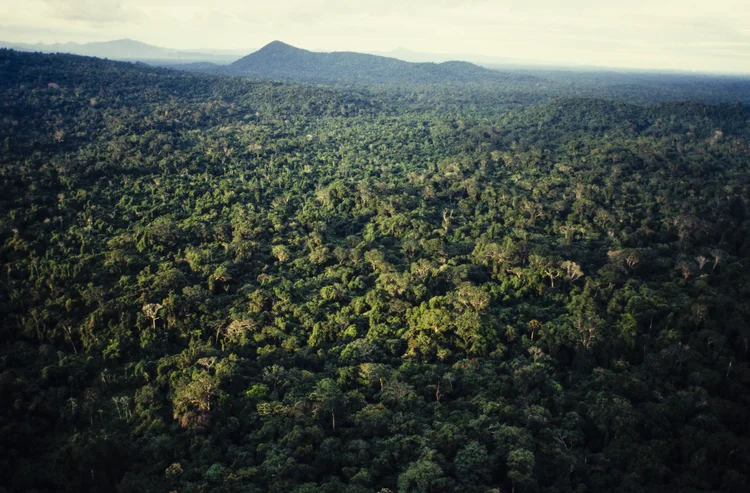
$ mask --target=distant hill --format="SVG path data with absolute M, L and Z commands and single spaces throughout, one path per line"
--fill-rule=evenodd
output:
M 401 47 L 393 50 L 384 52 L 374 51 L 367 52 L 374 55 L 389 57 L 409 62 L 419 63 L 428 62 L 439 63 L 448 61 L 459 60 L 466 61 L 487 68 L 498 69 L 526 67 L 531 68 L 557 67 L 558 65 L 543 61 L 513 57 L 505 57 L 481 55 L 469 53 L 435 53 L 414 51 Z
M 15 50 L 48 53 L 65 53 L 127 61 L 144 61 L 156 64 L 207 62 L 226 64 L 235 60 L 240 56 L 232 52 L 215 52 L 181 51 L 152 45 L 131 39 L 120 39 L 111 41 L 86 43 L 82 44 L 76 43 L 33 44 L 0 42 L 0 47 L 15 49 Z
M 222 68 L 226 66 L 225 64 L 221 64 L 209 61 L 197 61 L 193 62 L 187 61 L 163 60 L 155 60 L 150 64 L 172 69 L 186 72 L 190 72 L 208 74 L 220 74 Z
M 433 84 L 483 82 L 504 80 L 509 77 L 530 81 L 537 81 L 535 77 L 527 75 L 513 76 L 481 67 L 468 62 L 414 63 L 388 57 L 351 52 L 340 52 L 320 53 L 297 48 L 279 41 L 274 41 L 256 52 L 242 58 L 221 69 L 221 73 L 275 79 L 329 83 L 366 84 L 391 84 L 395 83 L 414 84 Z

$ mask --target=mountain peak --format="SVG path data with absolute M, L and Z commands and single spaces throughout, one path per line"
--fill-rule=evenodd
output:
M 268 52 L 301 51 L 306 51 L 283 42 L 278 40 L 276 40 L 269 43 L 259 50 L 259 52 Z
M 128 38 L 120 38 L 122 39 L 118 39 L 109 41 L 100 42 L 103 44 L 109 43 L 110 44 L 134 44 L 145 45 L 146 43 Z
M 257 51 L 238 60 L 226 67 L 223 73 L 281 80 L 309 81 L 326 83 L 363 84 L 434 84 L 491 81 L 499 80 L 502 76 L 498 73 L 469 63 L 454 62 L 446 64 L 424 63 L 411 63 L 394 58 L 351 52 L 315 52 L 295 47 L 280 41 L 273 41 Z

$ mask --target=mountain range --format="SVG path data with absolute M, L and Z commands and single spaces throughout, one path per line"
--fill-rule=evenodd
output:
M 408 62 L 394 58 L 354 52 L 315 52 L 294 47 L 280 41 L 274 41 L 257 51 L 223 67 L 213 67 L 214 72 L 230 75 L 237 75 L 284 80 L 292 80 L 327 83 L 375 84 L 399 82 L 404 83 L 455 83 L 478 82 L 496 79 L 504 74 L 462 61 L 451 61 L 439 63 L 418 63 Z
M 124 61 L 140 61 L 160 65 L 185 64 L 207 62 L 223 65 L 236 61 L 253 50 L 219 50 L 215 49 L 179 50 L 157 46 L 130 39 L 120 39 L 103 42 L 77 43 L 54 43 L 50 44 L 40 43 L 31 44 L 0 41 L 0 48 L 8 48 L 23 51 L 49 53 L 65 53 Z M 384 52 L 367 52 L 372 55 L 396 59 L 407 62 L 420 63 L 431 62 L 438 63 L 456 60 L 468 61 L 486 67 L 508 66 L 519 67 L 541 66 L 541 63 L 511 58 L 505 58 L 466 54 L 448 54 L 417 52 L 402 48 Z M 314 53 L 321 53 L 321 50 L 309 50 Z
M 172 63 L 210 62 L 218 64 L 226 64 L 236 60 L 248 51 L 223 50 L 182 51 L 156 46 L 130 39 L 120 39 L 106 42 L 76 43 L 31 44 L 21 43 L 13 43 L 0 41 L 0 48 L 8 48 L 20 51 L 26 51 L 48 53 L 65 53 L 124 61 L 140 61 L 168 65 Z
M 675 99 L 691 99 L 714 103 L 740 101 L 750 101 L 750 81 L 747 77 L 627 71 L 623 72 L 592 68 L 566 69 L 524 66 L 520 63 L 482 66 L 464 61 L 415 61 L 427 55 L 399 50 L 388 56 L 351 52 L 320 52 L 297 48 L 277 40 L 248 55 L 240 56 L 250 51 L 183 51 L 167 49 L 128 39 L 107 42 L 81 44 L 71 43 L 26 45 L 0 42 L 0 48 L 10 48 L 18 51 L 59 52 L 123 61 L 139 62 L 203 74 L 238 76 L 263 79 L 364 86 L 445 85 L 478 84 L 496 90 L 503 88 L 508 94 L 531 91 L 538 96 L 561 95 L 576 96 L 592 94 L 631 101 L 644 97 L 648 100 Z

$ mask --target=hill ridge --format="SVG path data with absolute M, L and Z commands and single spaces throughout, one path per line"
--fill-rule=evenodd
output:
M 402 83 L 407 84 L 435 84 L 483 82 L 507 78 L 507 74 L 484 68 L 470 62 L 454 61 L 438 63 L 430 62 L 409 62 L 390 57 L 349 51 L 315 52 L 293 46 L 280 40 L 275 40 L 256 51 L 243 57 L 224 68 L 222 72 L 229 75 L 240 75 L 265 78 L 325 83 L 384 84 Z

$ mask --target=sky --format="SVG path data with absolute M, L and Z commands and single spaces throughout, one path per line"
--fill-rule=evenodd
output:
M 220 49 L 253 51 L 275 39 L 303 48 L 330 51 L 386 52 L 399 48 L 428 53 L 470 54 L 553 64 L 738 73 L 750 73 L 750 0 L 313 0 L 4 0 L 0 0 L 0 41 L 34 43 L 105 41 L 129 38 L 164 47 L 183 50 Z

